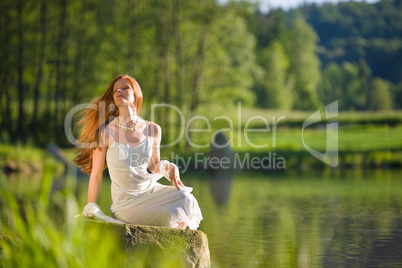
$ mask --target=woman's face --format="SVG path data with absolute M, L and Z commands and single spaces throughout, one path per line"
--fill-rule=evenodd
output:
M 127 105 L 132 107 L 132 108 L 136 107 L 134 105 L 135 98 L 133 89 L 129 81 L 124 78 L 120 78 L 115 84 L 113 89 L 114 93 L 113 94 L 113 98 L 117 107 L 123 106 Z

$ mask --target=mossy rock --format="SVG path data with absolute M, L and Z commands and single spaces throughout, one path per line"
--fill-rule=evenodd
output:
M 174 254 L 184 259 L 189 267 L 209 267 L 211 266 L 207 235 L 201 231 L 186 229 L 184 230 L 173 228 L 139 225 L 112 223 L 87 219 L 80 219 L 80 222 L 86 225 L 86 228 L 99 228 L 103 232 L 107 232 L 112 231 L 116 239 L 120 239 L 127 254 L 134 253 L 140 251 L 149 253 L 156 257 L 167 254 Z

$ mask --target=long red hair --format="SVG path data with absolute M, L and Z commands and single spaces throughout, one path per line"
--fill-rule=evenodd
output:
M 102 96 L 94 99 L 86 109 L 77 116 L 84 115 L 77 124 L 78 127 L 82 125 L 80 136 L 78 139 L 77 150 L 78 154 L 74 161 L 81 169 L 85 173 L 90 174 L 92 170 L 92 162 L 93 152 L 97 147 L 101 146 L 100 141 L 100 134 L 105 126 L 106 127 L 118 114 L 118 110 L 114 102 L 113 96 L 114 92 L 114 86 L 117 81 L 123 78 L 127 80 L 133 89 L 134 93 L 134 105 L 136 108 L 137 113 L 139 113 L 142 103 L 143 97 L 141 89 L 137 81 L 129 75 L 117 75 L 109 84 L 106 90 Z M 106 160 L 103 168 L 107 167 Z

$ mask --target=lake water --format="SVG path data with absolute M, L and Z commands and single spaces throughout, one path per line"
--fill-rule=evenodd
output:
M 182 174 L 183 183 L 194 188 L 193 194 L 197 198 L 204 217 L 199 229 L 207 234 L 211 253 L 212 267 L 366 267 L 402 267 L 402 170 L 350 170 L 346 171 L 334 170 L 327 170 L 319 172 L 293 172 L 280 173 L 245 171 L 234 174 L 207 174 L 203 172 L 190 172 Z M 9 178 L 10 183 L 21 198 L 37 200 L 40 183 L 40 179 L 31 179 L 32 184 L 28 186 L 26 178 Z M 106 214 L 110 203 L 110 180 L 104 179 L 98 204 Z M 86 202 L 88 180 L 79 180 L 78 206 L 83 208 Z M 63 196 L 55 192 L 52 196 L 53 202 L 64 202 Z
M 232 175 L 224 175 L 214 176 L 197 173 L 182 174 L 182 181 L 194 187 L 194 194 L 198 200 L 204 216 L 200 229 L 208 235 L 212 261 L 212 267 L 402 267 L 402 171 L 378 170 L 363 171 L 359 170 L 325 171 L 318 173 L 305 172 L 297 173 L 276 174 L 257 172 L 243 172 Z

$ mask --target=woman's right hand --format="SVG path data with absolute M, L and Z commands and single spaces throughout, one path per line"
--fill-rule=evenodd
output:
M 97 217 L 93 214 L 96 214 L 98 212 L 98 208 L 100 210 L 96 203 L 88 203 L 84 208 L 84 209 L 81 215 L 86 218 L 91 219 L 95 219 L 96 221 Z
M 87 214 L 83 214 L 84 217 L 88 219 L 92 219 L 96 220 L 97 218 L 97 217 L 89 213 L 85 213 Z
M 110 217 L 105 215 L 100 208 L 96 203 L 88 203 L 84 208 L 82 214 L 84 217 L 88 217 L 94 219 L 98 219 L 103 220 L 108 222 L 121 223 L 125 223 L 121 221 Z

